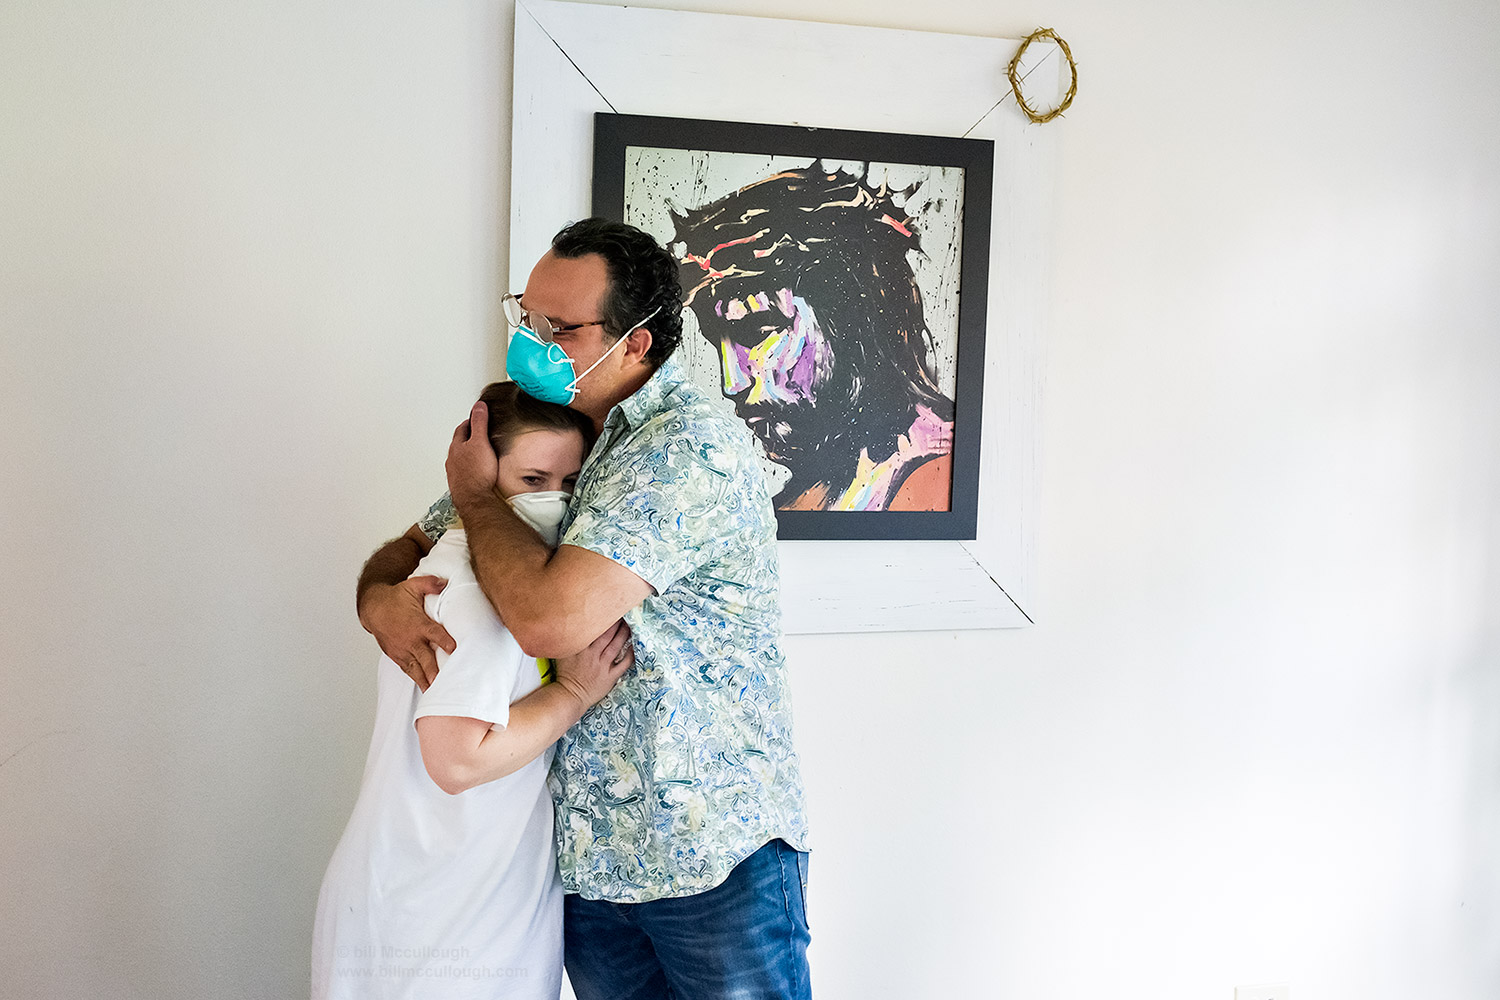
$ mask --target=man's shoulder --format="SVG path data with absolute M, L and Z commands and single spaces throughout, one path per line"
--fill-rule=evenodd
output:
M 747 426 L 728 407 L 724 401 L 711 399 L 704 391 L 690 382 L 684 381 L 665 397 L 663 406 L 643 420 L 637 430 L 638 437 L 654 441 L 661 441 L 685 438 L 754 454 L 754 440 Z
M 613 444 L 585 474 L 584 496 L 644 483 L 677 491 L 689 489 L 692 496 L 723 498 L 725 490 L 746 498 L 768 498 L 765 472 L 753 435 L 739 418 L 694 388 L 692 392 L 673 392 L 664 399 L 664 404 L 639 420 Z M 684 501 L 689 493 L 677 498 Z
M 635 480 L 678 480 L 705 472 L 735 481 L 753 491 L 764 483 L 764 470 L 753 434 L 722 397 L 712 396 L 687 379 L 674 361 L 666 374 L 671 377 L 652 387 L 655 394 L 624 411 L 625 426 L 614 431 L 618 435 L 600 456 L 596 467 L 584 473 L 590 485 Z

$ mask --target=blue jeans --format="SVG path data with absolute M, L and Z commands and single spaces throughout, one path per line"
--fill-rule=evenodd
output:
M 565 966 L 578 1000 L 811 1000 L 806 949 L 810 939 L 805 910 L 807 856 L 778 839 L 771 841 L 736 866 L 725 881 L 713 889 L 693 895 L 632 904 L 590 900 L 574 894 L 565 896 Z

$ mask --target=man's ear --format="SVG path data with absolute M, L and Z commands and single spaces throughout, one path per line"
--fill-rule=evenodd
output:
M 642 327 L 636 329 L 626 336 L 626 342 L 623 352 L 627 362 L 632 363 L 643 362 L 653 343 L 653 339 L 649 329 Z

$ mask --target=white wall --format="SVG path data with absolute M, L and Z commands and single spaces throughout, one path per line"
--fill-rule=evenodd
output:
M 800 639 L 789 642 L 816 834 L 812 892 L 816 992 L 823 997 L 1225 998 L 1236 983 L 1288 981 L 1296 998 L 1482 1000 L 1500 995 L 1500 323 L 1500 9 L 1488 0 L 1353 5 L 1058 2 L 1022 11 L 959 1 L 682 2 L 684 7 L 1017 37 L 1044 22 L 1068 37 L 1082 66 L 1078 103 L 1063 121 L 1046 385 L 1039 625 L 1026 631 Z M 256 998 L 304 994 L 310 917 L 320 874 L 353 800 L 371 720 L 373 646 L 352 618 L 352 580 L 362 557 L 441 489 L 441 451 L 476 388 L 494 373 L 508 156 L 510 3 L 284 0 L 251 5 L 13 0 L 0 6 L 0 509 L 4 510 L 0 706 L 0 993 L 7 997 Z

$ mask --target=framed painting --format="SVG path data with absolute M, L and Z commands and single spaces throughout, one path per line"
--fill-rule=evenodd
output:
M 512 136 L 497 241 L 507 261 L 496 295 L 525 285 L 529 272 L 563 222 L 592 214 L 595 113 L 615 113 L 981 139 L 994 143 L 994 181 L 992 185 L 977 527 L 974 538 L 785 540 L 780 546 L 784 624 L 789 634 L 1025 627 L 1035 615 L 1040 408 L 1058 128 L 1032 126 L 1015 106 L 1007 69 L 1019 53 L 1021 77 L 1034 94 L 1062 93 L 1062 61 L 1054 46 L 1033 45 L 1022 51 L 1019 40 L 556 0 L 516 0 L 513 61 Z M 733 86 L 719 58 L 681 58 L 681 53 L 753 53 L 796 72 L 760 74 L 752 86 Z M 920 75 L 891 67 L 921 67 Z M 499 352 L 490 364 L 504 370 Z
M 669 248 L 680 264 L 686 309 L 682 360 L 691 377 L 748 425 L 762 450 L 783 539 L 974 539 L 977 517 L 994 143 L 973 139 L 603 113 L 595 115 L 593 212 L 641 227 Z

